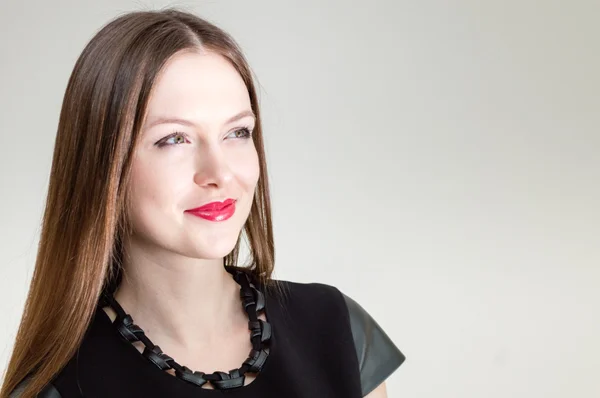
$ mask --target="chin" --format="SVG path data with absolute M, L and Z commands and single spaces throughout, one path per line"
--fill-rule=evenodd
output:
M 214 259 L 223 258 L 229 254 L 234 248 L 237 241 L 237 237 L 236 239 L 227 240 L 223 239 L 218 242 L 215 242 L 215 244 L 207 244 L 204 242 L 193 249 L 194 254 L 192 257 L 207 259 Z
M 202 225 L 197 229 L 194 227 L 181 232 L 186 235 L 183 241 L 186 242 L 181 248 L 189 257 L 207 259 L 214 259 L 223 258 L 232 252 L 244 227 L 244 223 L 234 217 L 222 223 L 218 223 L 214 225 Z

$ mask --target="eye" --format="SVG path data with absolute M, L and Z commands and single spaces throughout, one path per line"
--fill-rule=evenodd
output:
M 173 145 L 177 145 L 182 144 L 187 142 L 187 138 L 185 134 L 181 132 L 173 132 L 173 133 L 165 137 L 156 143 L 157 147 L 161 147 Z
M 252 132 L 248 127 L 244 127 L 234 131 L 231 133 L 234 137 L 232 138 L 238 138 L 247 139 L 252 137 Z

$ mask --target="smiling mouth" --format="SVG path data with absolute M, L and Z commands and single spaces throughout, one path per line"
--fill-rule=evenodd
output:
M 224 221 L 232 217 L 235 212 L 236 204 L 237 201 L 233 199 L 228 199 L 222 202 L 213 202 L 209 203 L 197 208 L 186 210 L 185 212 L 204 219 L 215 222 Z

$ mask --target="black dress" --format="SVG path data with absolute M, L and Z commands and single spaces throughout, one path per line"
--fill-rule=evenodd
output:
M 272 326 L 269 356 L 262 370 L 250 384 L 231 390 L 206 389 L 180 379 L 160 369 L 140 353 L 136 347 L 122 337 L 100 304 L 78 350 L 69 362 L 38 397 L 67 398 L 83 397 L 140 398 L 166 397 L 193 398 L 225 396 L 239 398 L 357 398 L 366 396 L 398 368 L 404 360 L 404 356 L 375 321 L 360 305 L 333 286 L 317 283 L 300 283 L 280 281 L 287 292 L 284 296 L 265 291 L 265 311 L 267 320 Z M 26 378 L 10 397 L 18 397 L 20 388 L 26 383 Z

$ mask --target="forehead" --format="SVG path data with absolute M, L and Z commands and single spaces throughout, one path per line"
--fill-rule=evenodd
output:
M 213 52 L 186 52 L 174 55 L 165 66 L 155 82 L 148 105 L 148 118 L 165 115 L 187 117 L 200 120 L 224 120 L 241 110 L 250 109 L 250 101 L 247 89 L 240 75 L 231 63 L 220 55 Z

